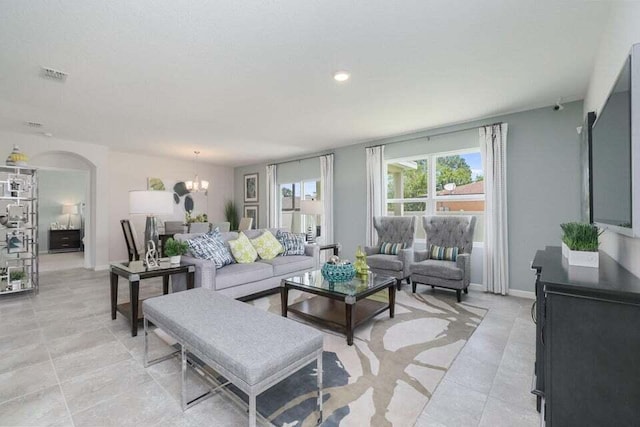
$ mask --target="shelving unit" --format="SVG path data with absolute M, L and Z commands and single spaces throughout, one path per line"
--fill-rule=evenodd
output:
M 0 295 L 13 294 L 23 292 L 38 292 L 39 286 L 38 245 L 38 193 L 37 170 L 31 167 L 11 166 L 0 166 Z

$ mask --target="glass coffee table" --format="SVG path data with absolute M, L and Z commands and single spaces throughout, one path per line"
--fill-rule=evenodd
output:
M 346 333 L 348 345 L 353 345 L 353 332 L 356 327 L 388 309 L 391 318 L 394 317 L 396 282 L 395 278 L 370 273 L 366 279 L 355 278 L 348 282 L 328 282 L 322 275 L 320 269 L 282 280 L 280 289 L 282 305 L 282 316 L 287 317 L 289 311 L 306 320 L 318 323 L 323 326 Z M 294 289 L 316 295 L 316 296 L 291 305 L 288 304 L 288 295 L 289 289 Z M 388 289 L 388 303 L 366 298 L 385 289 Z

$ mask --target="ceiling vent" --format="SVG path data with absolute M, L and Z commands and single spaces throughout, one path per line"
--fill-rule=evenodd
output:
M 42 67 L 42 76 L 46 78 L 62 82 L 66 81 L 68 74 L 62 71 L 57 70 L 47 67 Z
M 29 127 L 36 128 L 40 128 L 44 125 L 42 123 L 30 121 L 28 121 L 24 123 L 26 124 L 25 125 Z

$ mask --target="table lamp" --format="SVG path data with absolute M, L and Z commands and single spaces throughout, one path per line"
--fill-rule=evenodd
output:
M 71 229 L 70 224 L 70 216 L 73 215 L 77 215 L 78 213 L 78 205 L 63 205 L 62 208 L 62 214 L 67 214 L 68 216 L 68 220 L 67 229 Z
M 301 214 L 310 215 L 312 218 L 312 222 L 307 228 L 307 240 L 310 242 L 315 242 L 316 237 L 318 233 L 317 232 L 316 223 L 317 225 L 317 216 L 323 214 L 323 205 L 322 201 L 310 199 L 306 200 L 300 200 L 300 210 Z
M 173 213 L 173 193 L 165 191 L 154 191 L 134 190 L 129 192 L 129 213 L 133 215 L 147 215 L 146 219 L 144 239 L 146 249 L 149 241 L 153 241 L 156 249 L 158 246 L 159 235 L 158 231 L 156 215 L 168 215 Z

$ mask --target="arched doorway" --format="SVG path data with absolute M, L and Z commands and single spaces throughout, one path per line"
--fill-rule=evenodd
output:
M 49 242 L 49 236 L 57 234 L 48 232 L 52 228 L 73 228 L 75 233 L 79 234 L 84 252 L 84 256 L 81 264 L 85 268 L 95 268 L 96 264 L 96 233 L 95 208 L 96 168 L 94 164 L 84 157 L 75 153 L 60 151 L 50 151 L 37 154 L 31 159 L 30 163 L 39 169 L 40 194 L 39 199 L 39 232 L 40 254 L 59 251 L 49 249 L 54 247 L 53 242 Z M 67 257 L 66 265 L 71 267 L 76 266 L 73 262 L 76 257 L 71 258 Z

